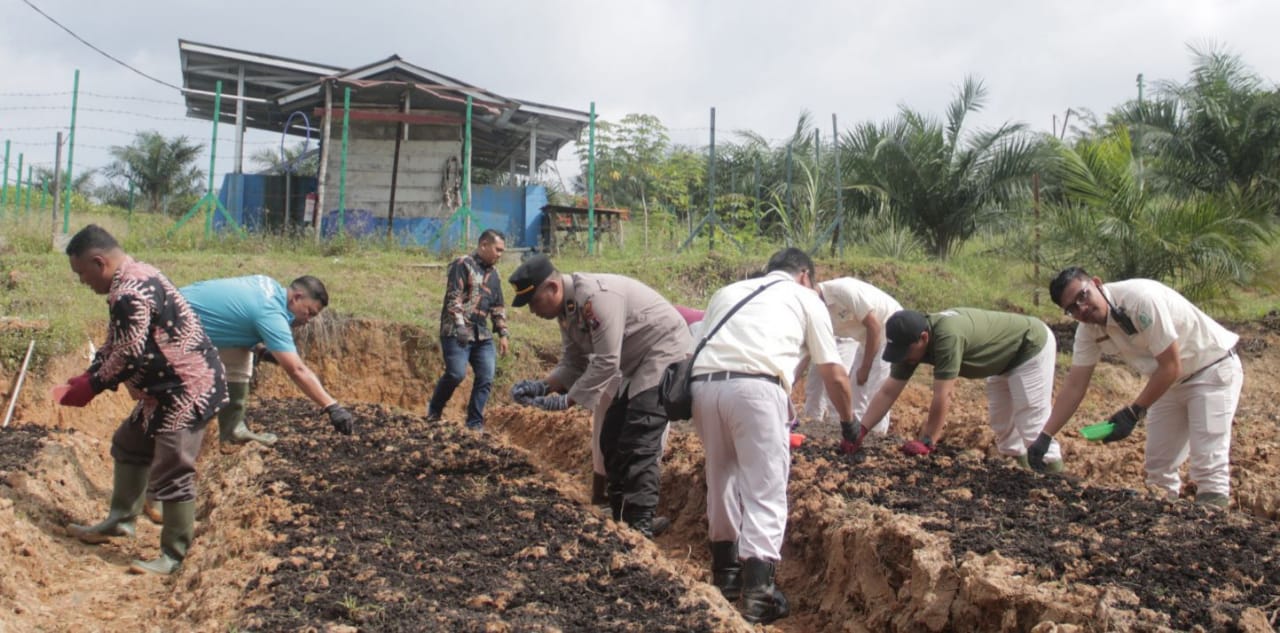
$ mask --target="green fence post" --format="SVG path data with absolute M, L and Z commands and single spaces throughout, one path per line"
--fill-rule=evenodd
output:
M 595 153 L 594 148 L 595 126 L 595 105 L 594 101 L 590 103 L 589 122 L 588 173 L 587 179 L 588 199 L 588 254 L 595 255 L 595 207 Z
M 462 191 L 462 208 L 465 212 L 464 222 L 466 222 L 461 241 L 464 249 L 470 241 L 470 226 L 473 216 L 471 209 L 471 187 L 472 137 L 473 98 L 468 94 L 466 102 L 466 115 L 464 131 L 464 150 L 462 170 L 462 180 L 460 184 Z
M 349 137 L 350 103 L 351 90 L 349 86 L 344 88 L 343 125 L 342 146 L 340 168 L 339 195 L 338 235 L 345 235 L 345 187 L 346 180 Z
M 20 152 L 18 155 L 15 188 L 12 204 L 13 217 L 17 217 L 18 213 L 21 209 L 21 195 L 23 180 L 23 171 L 24 154 Z
M 28 165 L 27 187 L 25 193 L 24 212 L 24 216 L 30 214 L 31 196 L 31 192 L 33 180 L 33 166 Z
M 222 83 L 219 79 L 215 84 L 215 96 L 210 153 L 210 165 L 206 197 L 211 197 L 214 190 L 217 133 L 220 120 L 220 107 L 222 87 Z M 213 218 L 216 211 L 216 203 L 210 205 L 206 216 L 205 229 L 205 240 L 211 238 Z
M 6 139 L 5 145 L 3 173 L 3 177 L 0 181 L 0 217 L 4 212 L 7 198 L 8 174 L 10 155 L 10 141 Z
M 71 204 L 74 145 L 78 99 L 78 90 L 80 71 L 76 69 L 74 75 L 71 120 L 68 142 L 68 154 L 66 174 L 65 173 L 66 183 L 63 205 L 63 233 L 69 233 L 69 215 Z

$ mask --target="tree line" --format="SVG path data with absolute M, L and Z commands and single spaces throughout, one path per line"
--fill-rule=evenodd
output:
M 945 259 L 975 236 L 987 235 L 1013 255 L 1036 261 L 1049 269 L 1076 262 L 1110 279 L 1145 277 L 1167 281 L 1199 301 L 1225 300 L 1234 287 L 1257 284 L 1265 247 L 1272 242 L 1280 202 L 1280 91 L 1253 72 L 1238 56 L 1224 51 L 1192 49 L 1193 67 L 1186 81 L 1156 81 L 1151 94 L 1122 104 L 1102 116 L 1075 110 L 1076 123 L 1056 133 L 1034 132 L 1025 123 L 1007 122 L 992 129 L 972 130 L 967 119 L 984 108 L 989 91 L 979 78 L 966 77 L 941 117 L 904 105 L 888 120 L 860 122 L 841 130 L 834 142 L 808 113 L 801 114 L 790 137 L 775 143 L 752 131 L 737 131 L 715 146 L 715 210 L 727 229 L 743 242 L 762 240 L 800 245 L 819 251 L 850 243 L 886 257 L 922 256 Z M 659 118 L 633 113 L 616 122 L 599 122 L 596 132 L 596 190 L 600 203 L 630 209 L 655 225 L 656 239 L 679 243 L 708 209 L 708 148 L 674 145 Z M 586 139 L 579 143 L 582 172 L 586 173 Z

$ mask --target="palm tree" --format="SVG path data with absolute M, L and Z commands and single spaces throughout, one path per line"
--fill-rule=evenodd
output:
M 1259 264 L 1261 247 L 1271 240 L 1273 233 L 1264 197 L 1231 184 L 1221 191 L 1185 194 L 1154 185 L 1159 181 L 1148 177 L 1133 149 L 1131 130 L 1117 125 L 1107 137 L 1079 139 L 1074 146 L 1057 144 L 1056 175 L 1061 182 L 1063 202 L 1052 204 L 1046 244 L 1057 246 L 1048 256 L 1058 264 L 1079 263 L 1110 279 L 1149 278 L 1167 281 L 1193 300 L 1216 302 L 1227 298 L 1228 287 L 1248 283 Z
M 91 169 L 89 170 L 75 172 L 71 185 L 71 190 L 76 193 L 86 196 L 90 195 L 96 170 Z M 41 183 L 50 188 L 54 187 L 53 186 L 54 173 L 52 167 L 45 167 L 41 166 L 34 169 L 32 182 L 37 183 Z M 63 175 L 65 178 L 65 171 Z
M 109 149 L 114 161 L 103 170 L 109 177 L 122 179 L 133 184 L 138 193 L 147 201 L 148 209 L 153 212 L 162 211 L 165 199 L 171 196 L 186 196 L 198 191 L 203 173 L 193 165 L 203 150 L 203 145 L 193 143 L 185 136 L 168 139 L 156 131 L 145 131 L 139 133 L 131 145 L 125 146 L 114 146 Z
M 841 163 L 846 184 L 870 192 L 884 192 L 894 213 L 924 241 L 930 253 L 943 259 L 976 230 L 982 212 L 1007 204 L 1022 194 L 1037 162 L 1041 142 L 1027 132 L 1024 123 L 1005 123 L 994 130 L 966 134 L 964 123 L 969 114 L 980 111 L 986 102 L 986 90 L 981 81 L 968 76 L 949 106 L 945 123 L 903 105 L 895 118 L 877 126 L 872 123 L 861 124 L 843 135 Z M 854 208 L 878 204 L 874 195 L 863 195 L 853 199 Z
M 305 142 L 299 142 L 283 148 L 283 155 L 280 147 L 259 149 L 250 158 L 262 172 L 282 173 L 286 171 L 301 176 L 316 176 L 318 172 L 318 149 L 314 147 L 308 150 Z
M 1157 99 L 1148 103 L 1127 104 L 1112 119 L 1127 124 L 1142 141 L 1141 153 L 1149 155 L 1157 168 L 1186 191 L 1221 192 L 1233 185 L 1246 190 L 1260 188 L 1273 198 L 1273 210 L 1280 210 L 1277 198 L 1280 186 L 1280 94 L 1246 66 L 1238 56 L 1216 49 L 1203 50 L 1191 47 L 1195 62 L 1189 79 L 1186 83 L 1157 82 Z

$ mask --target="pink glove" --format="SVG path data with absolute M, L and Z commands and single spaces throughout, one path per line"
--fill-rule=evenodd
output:
M 704 311 L 693 308 L 678 305 L 674 305 L 676 309 L 685 320 L 687 325 L 702 321 L 704 316 Z
M 922 456 L 930 454 L 933 449 L 931 443 L 919 440 L 912 440 L 903 444 L 901 448 L 902 453 L 909 456 Z
M 86 373 L 67 380 L 68 389 L 60 399 L 58 403 L 64 406 L 83 407 L 90 403 L 96 395 L 90 383 L 90 373 Z

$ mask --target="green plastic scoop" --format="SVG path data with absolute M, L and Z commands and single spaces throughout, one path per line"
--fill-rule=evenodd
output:
M 1108 421 L 1098 423 L 1086 426 L 1080 429 L 1080 434 L 1086 439 L 1092 441 L 1100 441 L 1108 437 L 1114 429 L 1114 424 Z

